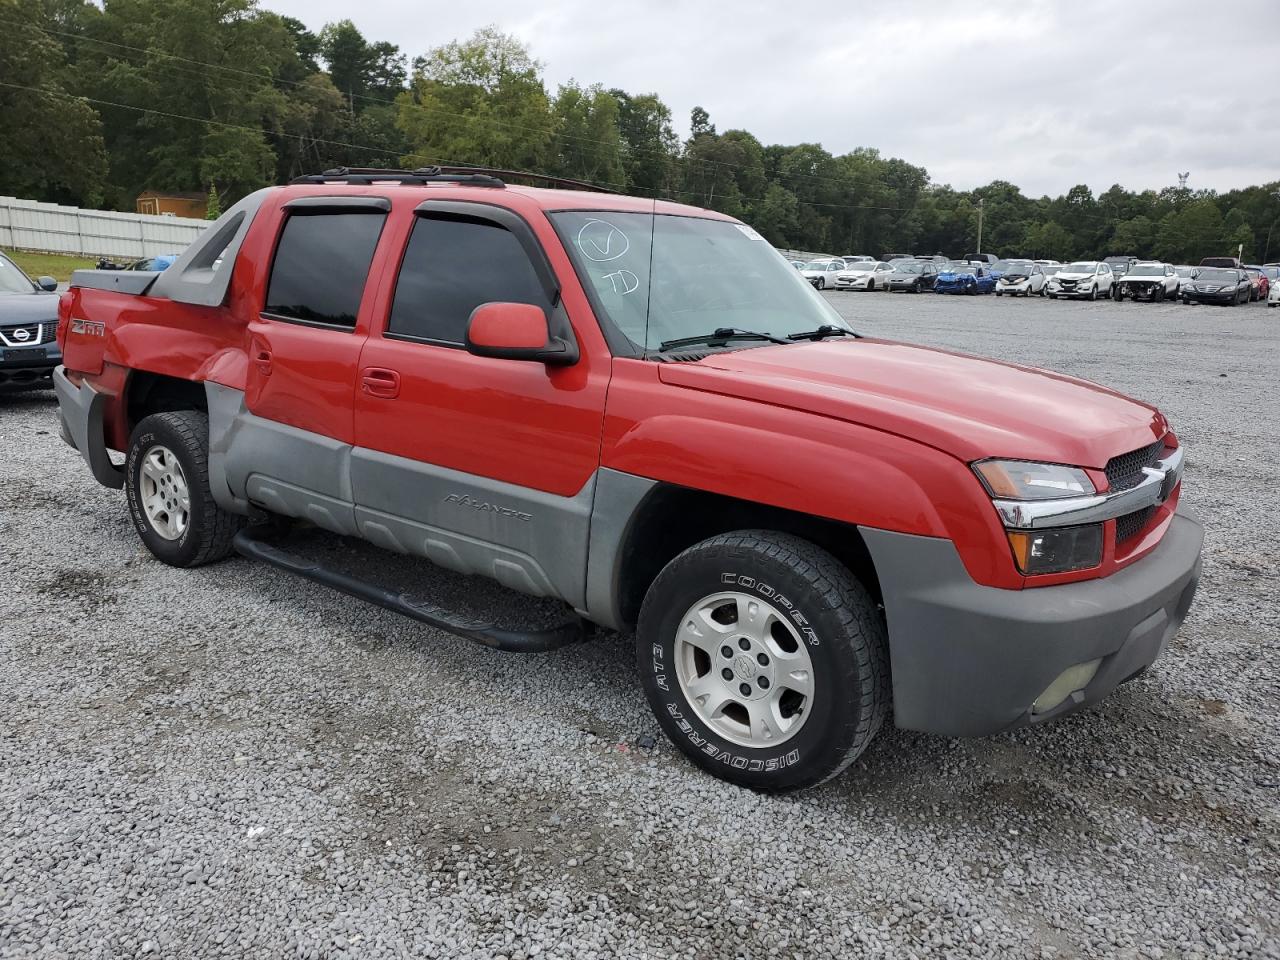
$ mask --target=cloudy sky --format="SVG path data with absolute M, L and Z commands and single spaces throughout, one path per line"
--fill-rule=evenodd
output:
M 542 64 L 549 89 L 568 79 L 660 95 L 674 112 L 677 132 L 687 137 L 689 110 L 699 103 L 719 129 L 746 128 L 766 143 L 818 142 L 835 154 L 863 145 L 926 167 L 934 181 L 967 188 L 1006 178 L 1033 195 L 1060 193 L 1080 182 L 1100 191 L 1117 182 L 1136 190 L 1174 185 L 1178 171 L 1191 171 L 1191 187 L 1224 189 L 1280 179 L 1280 4 L 1272 0 L 1238 0 L 1228 8 L 1206 8 L 1202 2 L 1017 2 L 984 9 L 982 5 L 903 2 L 699 2 L 695 0 L 549 0 L 509 5 L 405 0 L 261 0 L 262 6 L 296 17 L 317 31 L 325 22 L 349 16 L 370 40 L 391 40 L 412 56 L 491 23 L 523 40 Z

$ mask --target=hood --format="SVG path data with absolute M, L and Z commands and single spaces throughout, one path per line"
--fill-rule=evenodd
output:
M 1077 272 L 1060 271 L 1054 275 L 1056 279 L 1063 280 L 1078 280 L 1091 279 L 1096 275 L 1092 272 L 1083 273 Z
M 1014 272 L 1000 275 L 1000 279 L 1008 283 L 1017 283 L 1029 279 L 1029 275 L 1024 273 L 1018 273 Z
M 34 293 L 28 294 L 0 294 L 0 325 L 25 324 L 57 320 L 59 297 L 52 293 Z
M 1165 418 L 1154 408 L 1088 381 L 1030 368 L 929 348 L 872 339 L 843 339 L 784 346 L 769 346 L 712 355 L 696 363 L 662 365 L 658 377 L 674 385 L 798 409 L 908 437 L 969 461 L 990 457 L 1020 458 L 1102 469 L 1111 457 L 1146 446 L 1166 432 Z

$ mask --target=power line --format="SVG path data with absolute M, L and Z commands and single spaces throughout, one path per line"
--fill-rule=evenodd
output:
M 59 36 L 135 52 L 148 56 L 158 56 L 200 68 L 217 70 L 255 80 L 301 86 L 304 82 L 197 60 L 157 50 L 97 38 L 76 32 L 59 30 L 24 21 L 0 17 L 1 22 L 32 29 L 54 36 Z M 558 132 L 551 129 L 517 124 L 491 117 L 477 117 L 411 102 L 410 107 L 432 114 L 438 114 L 471 123 L 486 123 L 510 129 L 549 135 L 588 144 L 612 146 L 609 141 Z M 869 174 L 858 177 L 829 177 L 817 174 L 778 172 L 777 177 L 806 180 L 852 186 L 860 182 L 888 188 L 885 183 Z M 686 162 L 693 162 L 741 170 L 748 169 L 746 165 L 683 154 L 681 158 Z M 348 92 L 347 96 L 352 99 L 389 106 L 400 107 L 398 101 Z M 628 147 L 629 152 L 672 159 L 671 153 L 654 148 L 642 148 L 637 152 Z M 851 209 L 870 209 L 901 210 L 910 208 L 863 207 L 800 201 L 813 206 L 833 206 Z
M 0 80 L 0 86 L 58 99 L 75 100 L 142 113 L 239 130 L 261 135 L 270 135 L 307 143 L 319 143 L 366 151 L 378 156 L 409 157 L 431 164 L 465 167 L 478 167 L 483 165 L 471 162 L 414 153 L 399 154 L 381 148 L 257 127 L 200 117 L 196 117 L 74 94 L 50 91 Z M 876 207 L 819 203 L 795 198 L 797 203 L 813 206 L 847 209 L 871 209 L 889 211 L 909 211 L 909 208 Z M 598 185 L 628 188 L 626 184 L 597 180 Z M 764 198 L 742 196 L 738 199 L 754 202 L 764 202 Z

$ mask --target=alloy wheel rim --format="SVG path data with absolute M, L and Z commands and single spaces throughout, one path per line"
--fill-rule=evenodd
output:
M 702 598 L 687 610 L 677 628 L 675 650 L 676 674 L 682 693 L 702 722 L 722 737 L 738 745 L 758 749 L 774 747 L 796 736 L 812 711 L 814 692 L 813 666 L 806 644 L 793 623 L 777 607 L 757 596 L 737 591 L 725 591 Z
M 159 536 L 171 541 L 180 539 L 187 529 L 190 521 L 190 494 L 185 475 L 177 458 L 170 449 L 161 444 L 149 448 L 142 460 L 139 472 L 139 497 L 148 523 Z

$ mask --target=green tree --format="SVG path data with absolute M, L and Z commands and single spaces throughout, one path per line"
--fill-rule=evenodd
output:
M 327 65 L 330 78 L 337 89 L 348 98 L 348 103 L 352 112 L 359 112 L 371 100 L 392 98 L 402 92 L 407 78 L 406 58 L 396 45 L 386 42 L 369 43 L 351 20 L 345 19 L 325 26 L 318 36 L 318 53 Z
M 215 221 L 220 217 L 222 212 L 220 200 L 216 185 L 211 183 L 208 190 L 205 220 Z
M 555 149 L 555 172 L 567 177 L 583 179 L 620 189 L 626 186 L 624 163 L 624 145 L 619 127 L 619 102 L 598 84 L 584 88 L 571 81 L 559 88 L 552 110 L 556 124 Z
M 75 75 L 68 66 L 66 49 L 53 37 L 36 28 L 48 23 L 41 0 L 0 0 L 0 56 L 0 79 L 13 86 L 0 86 L 0 129 L 3 133 L 3 147 L 0 151 L 0 192 L 25 198 L 92 206 L 101 201 L 108 162 L 99 115 L 91 105 L 72 96 Z M 22 21 L 30 26 L 15 26 L 11 21 Z
M 656 196 L 670 195 L 675 190 L 674 179 L 675 165 L 679 150 L 679 141 L 671 125 L 672 113 L 656 94 L 630 95 L 621 90 L 615 89 L 609 92 L 619 104 L 618 124 L 623 143 L 623 160 L 628 183 L 639 192 Z
M 410 89 L 398 97 L 398 123 L 413 153 L 405 158 L 407 163 L 439 162 L 472 164 L 539 171 L 546 167 L 552 151 L 555 123 L 540 73 L 541 66 L 519 41 L 492 28 L 484 28 L 464 42 L 450 42 L 415 60 Z

